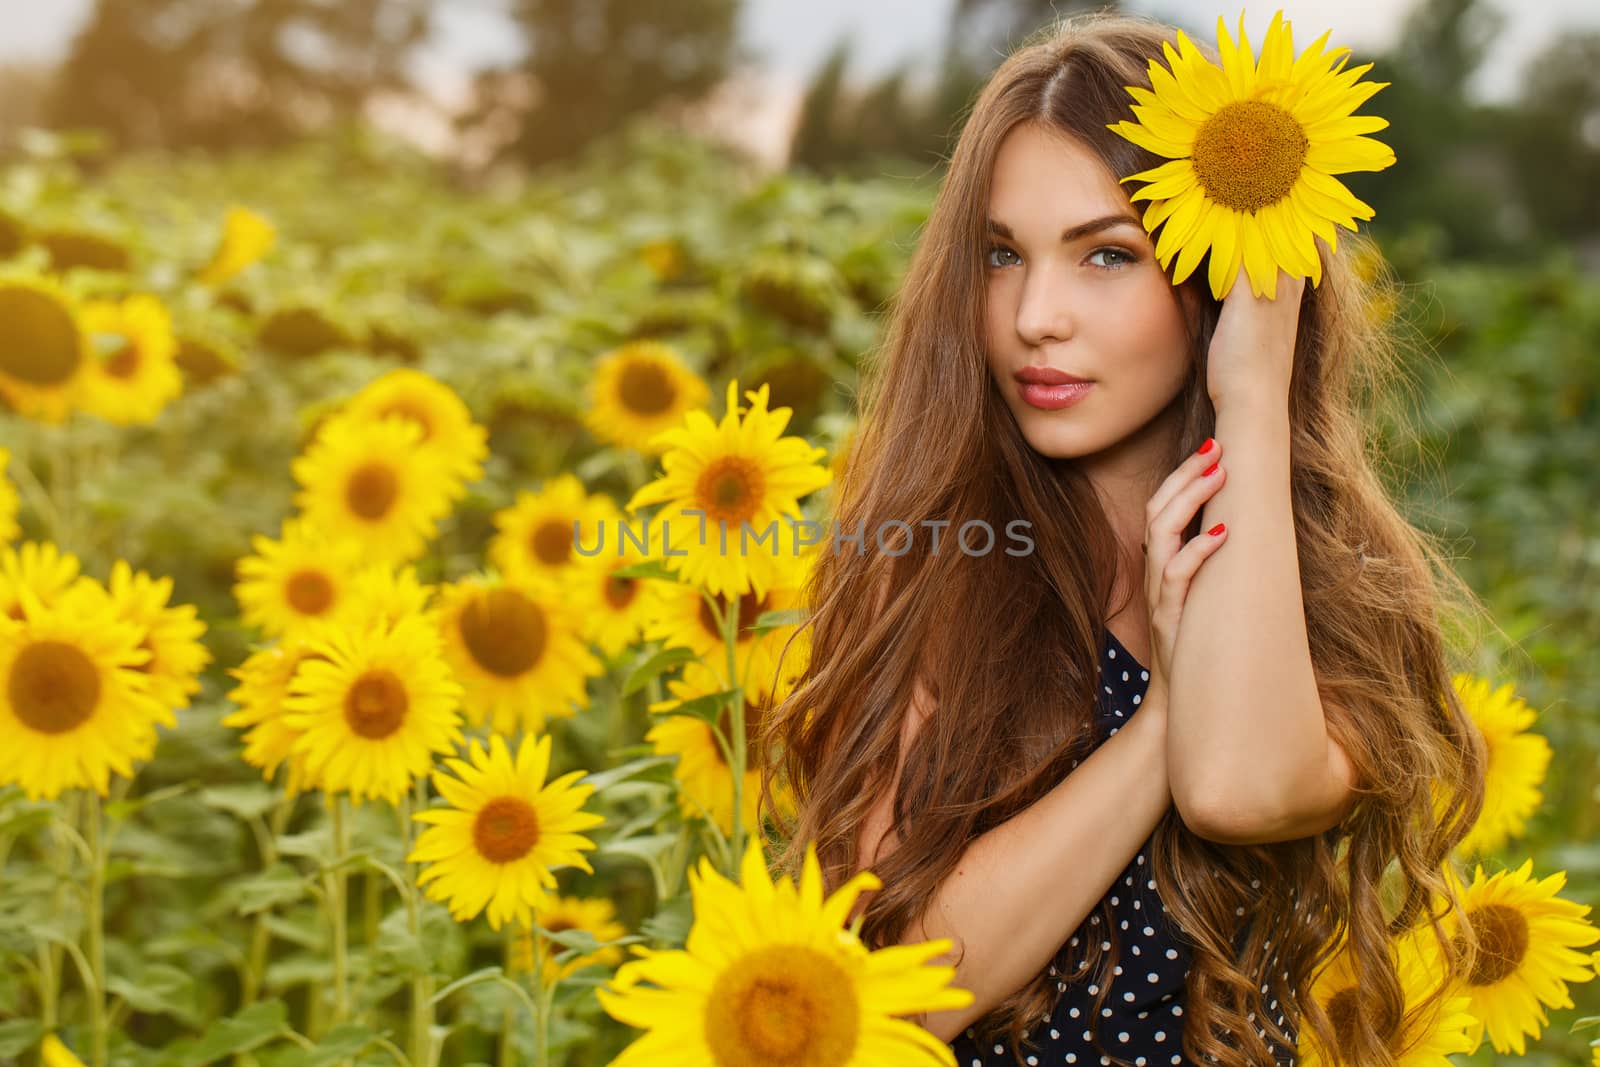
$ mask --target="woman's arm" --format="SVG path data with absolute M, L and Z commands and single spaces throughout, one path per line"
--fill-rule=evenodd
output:
M 1148 838 L 1172 801 L 1167 783 L 1166 696 L 1152 684 L 1136 714 L 1080 764 L 1066 779 L 1029 807 L 970 843 L 919 921 L 911 924 L 903 940 L 906 944 L 949 936 L 954 951 L 931 961 L 956 965 L 954 984 L 972 991 L 975 1000 L 964 1009 L 932 1013 L 914 1019 L 946 1043 L 1036 976 L 1096 906 Z M 862 826 L 860 855 L 875 861 L 896 842 L 887 832 L 895 781 L 885 790 Z M 902 759 L 922 715 L 914 712 L 901 736 Z M 857 910 L 871 897 L 863 893 Z

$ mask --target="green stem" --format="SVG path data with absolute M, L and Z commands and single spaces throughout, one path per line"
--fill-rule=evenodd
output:
M 536 926 L 532 933 L 533 945 L 533 964 L 534 1002 L 537 1008 L 535 1020 L 535 1067 L 548 1067 L 548 1041 L 550 1006 L 550 999 L 543 981 L 544 946 L 539 936 L 539 931 Z
M 726 648 L 729 684 L 735 693 L 730 720 L 733 735 L 730 765 L 733 774 L 732 853 L 728 875 L 736 881 L 744 852 L 742 811 L 746 755 L 745 705 L 743 688 L 737 668 L 737 627 L 740 614 L 740 597 L 736 595 L 727 605 L 722 621 L 722 630 Z
M 271 934 L 268 921 L 273 909 L 267 908 L 257 913 L 254 920 L 250 950 L 243 982 L 241 1010 L 256 1002 L 264 979 L 264 972 L 271 945 Z M 279 800 L 272 813 L 269 829 L 265 832 L 259 831 L 259 819 L 252 822 L 252 829 L 258 829 L 256 833 L 263 871 L 268 870 L 276 863 L 278 856 L 276 842 L 285 830 L 294 806 L 294 798 L 285 793 Z
M 413 973 L 411 985 L 411 1061 L 421 1067 L 429 1067 L 433 1062 L 432 1035 L 434 981 L 430 972 Z M 414 865 L 406 884 L 405 903 L 407 910 L 408 929 L 414 941 L 420 944 L 421 930 L 419 892 L 416 881 L 418 870 Z M 402 827 L 403 856 L 409 857 L 413 848 L 414 826 L 411 797 L 403 797 L 399 811 Z M 418 790 L 419 796 L 425 788 L 419 779 Z
M 87 937 L 87 953 L 95 989 L 90 991 L 90 1010 L 92 1034 L 91 1051 L 91 1067 L 106 1067 L 108 1031 L 105 997 L 106 977 L 104 946 L 104 895 L 106 868 L 106 851 L 104 847 L 103 818 L 99 794 L 89 790 L 85 823 L 91 856 L 90 882 L 88 894 Z
M 518 1054 L 515 1039 L 517 1008 L 516 1000 L 507 994 L 502 1019 L 497 1060 L 498 1067 L 517 1067 Z M 512 975 L 515 958 L 515 927 L 509 927 L 506 939 L 503 968 L 506 975 Z
M 347 875 L 344 864 L 348 854 L 348 843 L 343 796 L 332 798 L 332 826 L 334 849 L 334 868 L 325 875 L 332 925 L 334 981 L 334 1012 L 333 1025 L 337 1026 L 348 1018 L 350 1009 L 348 978 Z

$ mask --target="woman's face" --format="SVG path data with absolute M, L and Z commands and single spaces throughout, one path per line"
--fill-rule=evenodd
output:
M 1162 420 L 1190 374 L 1185 301 L 1154 257 L 1154 248 L 1127 193 L 1092 155 L 1068 137 L 1025 122 L 1014 128 L 1003 142 L 996 161 L 988 212 L 986 352 L 995 382 L 1032 449 L 1050 458 L 1087 457 L 1145 440 L 1155 447 L 1172 416 Z M 1090 382 L 1084 387 L 1024 383 L 1030 368 L 1061 372 Z

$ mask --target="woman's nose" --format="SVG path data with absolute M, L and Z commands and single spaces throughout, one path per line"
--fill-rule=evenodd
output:
M 1074 305 L 1074 297 L 1062 276 L 1062 272 L 1047 265 L 1030 269 L 1024 281 L 1016 313 L 1016 328 L 1020 337 L 1032 346 L 1072 337 L 1078 312 Z

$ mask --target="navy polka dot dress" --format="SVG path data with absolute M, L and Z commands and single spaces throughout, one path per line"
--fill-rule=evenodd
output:
M 1073 985 L 1057 979 L 1059 997 L 1053 1009 L 1027 1034 L 1034 1046 L 1022 1048 L 1022 1063 L 1031 1067 L 1055 1067 L 1062 1064 L 1105 1065 L 1115 1062 L 1095 1049 L 1090 1037 L 1093 1029 L 1105 1051 L 1136 1067 L 1194 1067 L 1182 1050 L 1185 980 L 1192 958 L 1180 930 L 1168 921 L 1148 862 L 1148 840 L 1106 895 L 1118 930 L 1119 953 L 1110 993 L 1098 1019 L 1092 1020 L 1098 989 L 1091 974 Z M 1103 738 L 1114 734 L 1136 713 L 1148 686 L 1149 674 L 1107 629 L 1100 671 L 1101 692 L 1097 712 Z M 970 1028 L 951 1043 L 958 1067 L 999 1067 L 1018 1063 L 1004 1039 L 981 1046 Z M 1082 956 L 1078 953 L 1085 938 L 1099 938 L 1100 916 L 1093 911 L 1060 951 L 1048 970 L 1051 975 L 1071 973 Z M 1288 1067 L 1296 1062 L 1293 1052 L 1275 1047 L 1276 1064 Z M 1275 1014 L 1279 1007 L 1274 999 L 1268 1006 Z

